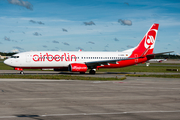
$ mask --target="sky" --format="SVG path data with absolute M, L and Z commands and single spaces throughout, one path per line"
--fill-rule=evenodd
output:
M 80 48 L 84 51 L 123 51 L 131 48 L 137 46 L 153 23 L 160 23 L 155 46 L 154 53 L 170 51 L 175 51 L 174 54 L 180 54 L 180 1 L 178 0 L 128 0 L 26 0 L 0 0 L 0 52 L 14 52 L 37 51 L 78 51 Z

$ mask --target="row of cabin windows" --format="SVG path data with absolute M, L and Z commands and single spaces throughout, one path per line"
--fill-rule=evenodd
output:
M 39 57 L 39 59 L 48 59 L 46 58 L 51 59 L 61 59 L 61 57 Z M 75 57 L 72 57 L 72 59 L 75 59 Z M 76 59 L 79 59 L 79 57 L 76 57 Z M 63 60 L 65 57 L 62 57 Z M 68 60 L 68 57 L 67 58 Z
M 125 59 L 122 57 L 81 57 L 81 59 Z M 51 58 L 56 59 L 61 59 L 61 57 L 48 57 L 48 59 L 53 59 Z M 11 58 L 19 58 L 19 56 L 11 56 Z M 39 57 L 39 59 L 47 59 L 47 57 Z M 75 57 L 72 57 L 72 59 L 75 59 Z M 76 59 L 79 59 L 79 57 L 76 57 Z M 64 57 L 63 58 L 64 60 Z M 68 57 L 67 58 L 68 60 Z
M 126 58 L 120 57 L 81 57 L 81 59 L 124 59 Z M 51 58 L 56 59 L 62 59 L 60 58 L 62 57 L 48 57 L 48 59 L 53 59 Z M 42 58 L 44 57 L 39 57 L 39 59 L 47 59 L 47 57 Z M 72 57 L 72 59 L 75 59 L 75 57 Z M 76 57 L 76 59 L 79 59 L 79 57 Z M 62 58 L 63 59 L 64 59 L 64 57 Z M 68 57 L 67 58 L 68 60 Z
M 126 59 L 123 57 L 82 57 L 82 59 Z

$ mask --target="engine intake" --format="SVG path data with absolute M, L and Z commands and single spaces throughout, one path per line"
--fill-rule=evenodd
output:
M 85 64 L 75 63 L 71 63 L 73 64 L 69 64 L 68 69 L 69 71 L 74 72 L 86 72 L 88 68 Z

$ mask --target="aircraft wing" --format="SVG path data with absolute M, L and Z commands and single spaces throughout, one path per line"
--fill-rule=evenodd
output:
M 162 54 L 171 53 L 175 51 L 164 52 L 160 53 L 156 53 L 145 55 L 147 54 L 146 51 L 139 57 L 135 58 L 118 59 L 110 60 L 95 61 L 90 62 L 86 62 L 84 63 L 88 66 L 95 66 L 108 65 L 109 63 L 113 64 L 117 64 L 118 61 L 129 60 L 141 58 L 147 56 L 161 55 Z
M 108 65 L 109 63 L 113 64 L 117 64 L 118 61 L 129 60 L 136 59 L 138 58 L 127 58 L 125 59 L 119 59 L 109 60 L 95 61 L 90 62 L 86 62 L 84 63 L 88 66 L 95 66 Z

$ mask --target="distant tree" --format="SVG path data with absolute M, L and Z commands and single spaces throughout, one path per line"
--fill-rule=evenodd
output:
M 3 56 L 11 56 L 18 53 L 15 52 L 12 52 L 8 53 L 0 52 L 0 55 Z
M 168 54 L 170 55 L 157 55 L 156 54 L 155 59 L 166 59 L 164 58 L 173 59 L 180 59 L 180 56 L 178 55 L 172 55 Z

